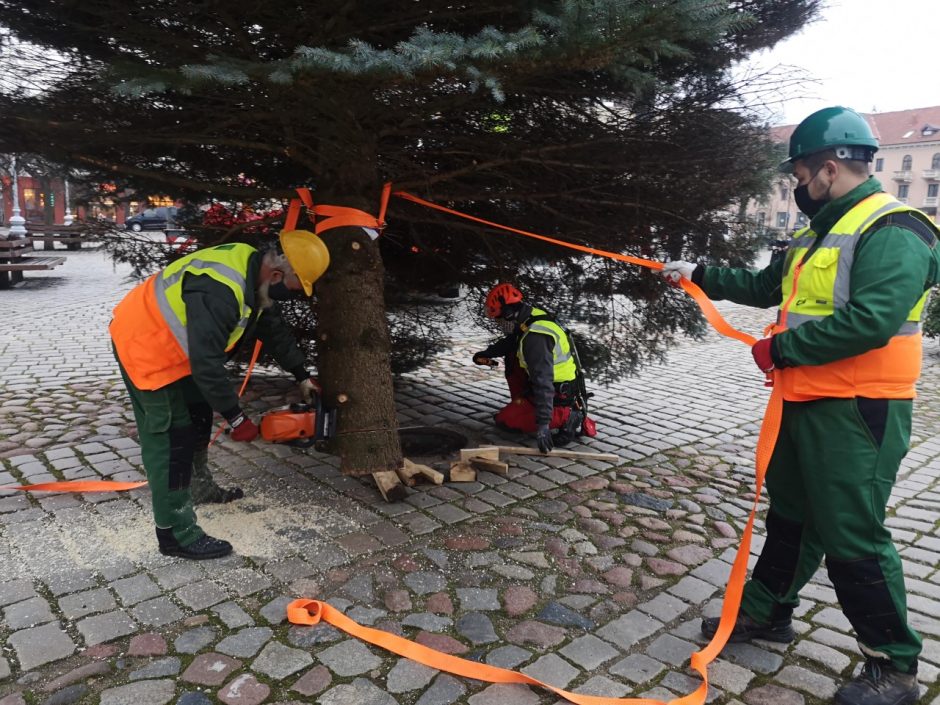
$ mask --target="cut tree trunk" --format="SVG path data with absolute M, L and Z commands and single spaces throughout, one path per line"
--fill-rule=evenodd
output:
M 403 463 L 398 433 L 390 359 L 390 340 L 384 301 L 384 269 L 377 244 L 361 227 L 345 227 L 325 231 L 322 236 L 330 251 L 331 261 L 328 270 L 316 283 L 317 305 L 318 372 L 326 403 L 338 409 L 338 433 L 330 449 L 341 458 L 341 470 L 344 475 L 361 476 L 386 471 L 396 471 Z M 359 205 L 364 211 L 373 212 L 376 206 Z

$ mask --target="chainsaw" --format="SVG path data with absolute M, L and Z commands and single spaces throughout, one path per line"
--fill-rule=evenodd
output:
M 319 451 L 336 435 L 336 410 L 323 408 L 319 396 L 314 404 L 294 403 L 288 406 L 275 408 L 262 416 L 260 426 L 261 436 L 267 441 L 287 444 L 305 449 L 314 445 Z

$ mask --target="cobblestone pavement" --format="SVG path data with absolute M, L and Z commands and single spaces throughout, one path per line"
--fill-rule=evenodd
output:
M 515 456 L 508 479 L 482 472 L 478 482 L 418 488 L 399 504 L 384 504 L 370 483 L 341 476 L 329 456 L 259 442 L 246 446 L 220 442 L 210 453 L 222 484 L 240 483 L 248 496 L 230 505 L 198 509 L 205 529 L 234 543 L 236 555 L 200 564 L 161 557 L 156 551 L 147 491 L 87 495 L 0 493 L 0 705 L 274 703 L 468 705 L 555 703 L 555 695 L 526 687 L 489 685 L 438 673 L 347 637 L 328 626 L 294 627 L 284 622 L 284 604 L 297 597 L 321 597 L 359 621 L 406 636 L 443 651 L 526 672 L 555 685 L 585 693 L 670 699 L 695 689 L 687 658 L 700 640 L 699 617 L 717 614 L 739 533 L 753 498 L 753 449 L 766 394 L 742 345 L 710 335 L 702 342 L 686 341 L 662 364 L 598 391 L 594 406 L 600 433 L 586 448 L 619 454 L 622 465 Z M 67 265 L 48 273 L 28 273 L 26 286 L 0 293 L 0 484 L 97 477 L 142 478 L 131 416 L 105 334 L 110 310 L 131 284 L 99 252 L 67 252 Z M 794 644 L 730 645 L 710 669 L 710 702 L 791 705 L 829 701 L 839 682 L 858 668 L 860 656 L 824 571 L 804 591 Z M 926 639 L 919 675 L 926 705 L 940 705 L 940 539 L 936 533 L 940 516 L 940 352 L 934 340 L 927 347 L 913 443 L 893 495 L 890 524 L 904 559 L 911 619 Z M 485 333 L 468 329 L 454 352 L 399 383 L 398 396 L 401 423 L 449 427 L 476 444 L 520 441 L 492 430 L 489 417 L 505 399 L 501 374 L 470 365 L 469 352 L 484 345 Z M 254 412 L 280 405 L 293 387 L 282 375 L 260 373 L 247 396 Z M 722 304 L 730 322 L 754 333 L 768 314 Z

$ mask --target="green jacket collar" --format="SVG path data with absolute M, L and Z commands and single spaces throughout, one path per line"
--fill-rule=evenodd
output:
M 833 225 L 837 222 L 850 210 L 862 200 L 875 193 L 883 191 L 882 184 L 871 175 L 868 179 L 841 197 L 827 203 L 811 221 L 810 225 L 814 233 L 821 236 L 828 234 Z

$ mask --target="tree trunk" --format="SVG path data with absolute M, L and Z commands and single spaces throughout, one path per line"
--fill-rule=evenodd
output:
M 316 285 L 317 298 L 319 375 L 327 404 L 338 407 L 338 434 L 331 449 L 341 457 L 341 471 L 347 475 L 359 476 L 399 468 L 402 463 L 390 362 L 390 340 L 384 302 L 384 269 L 377 243 L 360 227 L 346 227 L 325 231 L 322 236 L 330 251 L 331 261 L 329 268 Z M 375 212 L 377 205 L 359 205 L 367 212 Z

